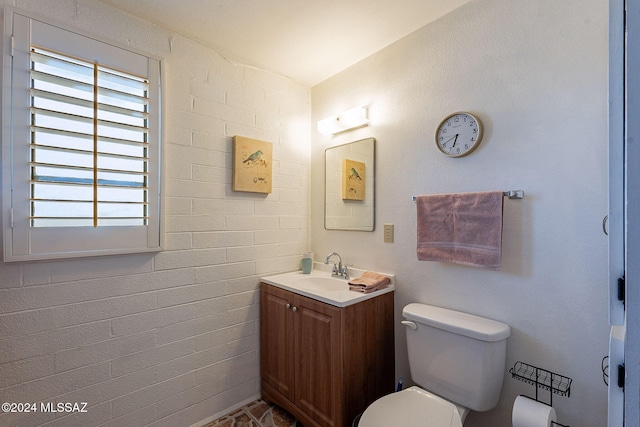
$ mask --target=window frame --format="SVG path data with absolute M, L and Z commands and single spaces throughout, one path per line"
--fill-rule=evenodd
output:
M 81 257 L 162 251 L 163 225 L 161 211 L 162 157 L 162 60 L 155 56 L 113 43 L 49 21 L 40 17 L 7 7 L 5 11 L 3 67 L 2 162 L 2 185 L 4 262 Z M 29 190 L 30 170 L 29 162 L 30 120 L 30 51 L 32 45 L 58 52 L 62 54 L 83 59 L 95 60 L 108 67 L 138 75 L 146 76 L 149 80 L 149 148 L 148 225 L 132 226 L 62 227 L 30 227 L 30 212 Z

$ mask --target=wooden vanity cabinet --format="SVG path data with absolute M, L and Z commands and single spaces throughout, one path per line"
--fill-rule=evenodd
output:
M 343 308 L 333 306 L 262 282 L 261 289 L 261 384 L 262 398 L 283 408 L 294 416 L 306 427 L 351 427 L 353 419 L 376 399 L 393 391 L 395 371 L 393 313 L 393 291 Z

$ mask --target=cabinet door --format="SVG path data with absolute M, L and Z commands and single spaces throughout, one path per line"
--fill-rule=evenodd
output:
M 342 387 L 341 319 L 342 311 L 338 308 L 297 295 L 294 297 L 295 315 L 296 379 L 295 389 L 296 403 L 299 408 L 320 425 L 329 427 L 342 425 L 342 402 L 343 398 Z
M 262 285 L 261 295 L 261 379 L 292 402 L 294 401 L 294 357 L 293 312 L 291 308 L 293 304 L 291 293 L 274 287 Z

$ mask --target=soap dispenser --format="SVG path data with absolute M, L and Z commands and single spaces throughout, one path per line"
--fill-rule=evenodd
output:
M 313 263 L 313 253 L 305 253 L 301 261 L 302 271 L 303 274 L 310 274 L 312 269 Z

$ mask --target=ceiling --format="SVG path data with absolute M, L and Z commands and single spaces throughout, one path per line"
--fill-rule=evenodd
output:
M 320 82 L 455 9 L 471 0 L 180 0 L 99 0 L 136 16 L 211 47 L 227 58 L 287 76 L 311 86 Z

